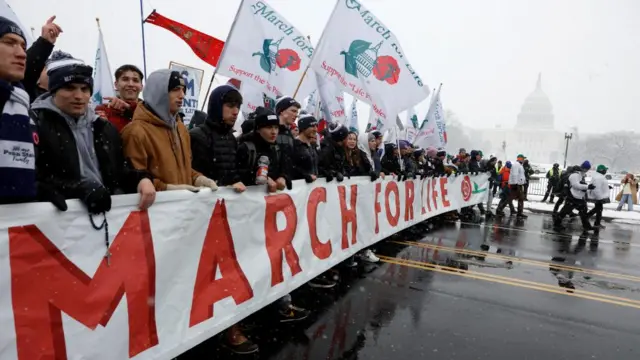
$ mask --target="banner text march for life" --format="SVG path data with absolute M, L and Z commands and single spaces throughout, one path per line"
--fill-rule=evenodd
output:
M 488 176 L 480 174 L 403 181 L 387 180 L 370 181 L 365 177 L 330 184 L 321 179 L 312 184 L 296 181 L 291 191 L 267 195 L 263 187 L 251 187 L 242 195 L 223 188 L 215 193 L 205 190 L 195 194 L 184 191 L 162 192 L 148 211 L 136 211 L 137 195 L 113 196 L 113 208 L 107 215 L 111 257 L 106 261 L 105 231 L 93 229 L 85 208 L 77 201 L 68 201 L 68 212 L 59 212 L 49 203 L 0 205 L 0 359 L 71 358 L 102 359 L 171 359 L 250 315 L 363 249 L 403 229 L 437 215 L 484 201 L 488 190 Z

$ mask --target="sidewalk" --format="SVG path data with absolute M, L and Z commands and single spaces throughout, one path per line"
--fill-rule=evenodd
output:
M 610 204 L 604 204 L 603 219 L 604 221 L 609 222 L 631 224 L 640 224 L 640 205 L 634 206 L 634 211 L 630 212 L 626 211 L 626 205 L 624 206 L 622 211 L 615 211 L 617 204 Z M 529 201 L 524 201 L 524 208 L 534 213 L 552 214 L 555 204 L 551 204 L 547 202 L 543 203 L 541 201 L 543 196 L 532 195 L 528 195 Z M 499 202 L 499 199 L 494 199 L 493 203 L 496 207 Z M 593 208 L 593 203 L 589 203 L 589 209 Z

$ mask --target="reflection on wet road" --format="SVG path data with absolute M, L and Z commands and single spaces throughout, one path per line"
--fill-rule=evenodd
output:
M 315 313 L 307 322 L 294 326 L 281 326 L 259 314 L 258 327 L 248 333 L 260 346 L 260 353 L 253 358 L 278 360 L 373 359 L 512 359 L 516 356 L 525 359 L 640 359 L 640 317 L 640 235 L 630 226 L 611 224 L 597 236 L 581 236 L 579 223 L 562 234 L 553 233 L 549 219 L 540 215 L 533 215 L 522 224 L 509 219 L 486 224 L 450 223 L 430 234 L 417 226 L 379 244 L 377 250 L 382 260 L 381 264 L 362 266 L 358 270 L 342 269 L 340 286 L 330 290 L 313 290 L 303 287 L 294 293 L 294 298 Z M 209 341 L 180 358 L 234 358 Z

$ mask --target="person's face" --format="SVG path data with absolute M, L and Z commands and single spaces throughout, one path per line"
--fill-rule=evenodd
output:
M 393 155 L 397 157 L 399 154 L 399 150 L 396 148 L 394 148 L 393 151 Z
M 222 109 L 222 119 L 223 123 L 227 125 L 233 127 L 237 119 L 240 109 L 240 105 L 236 104 L 230 104 L 224 103 Z
M 175 115 L 179 110 L 182 106 L 185 94 L 185 88 L 182 86 L 178 86 L 169 92 L 169 108 L 170 114 Z
M 91 91 L 89 86 L 85 84 L 67 84 L 67 85 L 57 90 L 53 97 L 54 104 L 64 113 L 72 117 L 77 118 L 85 114 L 86 113 L 91 96 Z
M 379 148 L 382 143 L 383 140 L 382 137 L 377 138 L 375 139 L 376 143 L 376 148 Z
M 133 71 L 125 71 L 115 82 L 115 87 L 118 92 L 120 98 L 126 101 L 136 101 L 139 97 L 139 95 L 143 88 L 142 80 L 140 76 L 137 72 Z
M 476 160 L 479 161 L 482 159 L 482 156 L 478 154 L 477 156 L 476 154 Z
M 355 149 L 355 148 L 357 144 L 357 139 L 355 134 L 349 134 L 347 138 L 346 137 L 345 146 L 349 149 Z
M 311 139 L 316 139 L 317 137 L 317 130 L 318 130 L 317 126 L 313 126 L 304 130 L 302 133 L 306 138 Z
M 291 106 L 280 114 L 280 118 L 285 125 L 289 125 L 294 122 L 298 115 L 299 108 L 295 106 Z
M 378 146 L 377 140 L 374 138 L 368 142 L 369 149 L 372 150 L 376 150 Z
M 293 137 L 297 137 L 299 134 L 299 128 L 295 127 L 297 128 L 294 128 L 291 130 Z
M 15 82 L 22 81 L 24 78 L 26 66 L 26 43 L 20 36 L 10 33 L 0 37 L 0 79 L 10 82 Z
M 465 151 L 461 151 L 460 153 L 459 151 L 459 156 L 460 158 L 464 158 L 466 156 L 466 152 Z
M 277 136 L 279 132 L 279 126 L 277 125 L 273 125 L 264 127 L 258 129 L 258 132 L 262 138 L 266 141 L 270 143 L 275 143 L 276 141 Z

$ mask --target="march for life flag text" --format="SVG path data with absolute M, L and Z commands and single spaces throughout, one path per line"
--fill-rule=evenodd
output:
M 314 50 L 308 38 L 299 31 L 286 19 L 264 1 L 252 0 L 243 0 L 241 4 L 218 64 L 218 73 L 234 78 L 262 90 L 268 97 L 275 98 L 284 95 L 292 96 L 296 92 L 296 98 L 304 98 L 317 88 L 315 78 L 312 72 L 305 73 Z M 297 87 L 304 75 L 305 80 Z
M 336 5 L 316 48 L 310 67 L 321 76 L 328 78 L 344 91 L 371 105 L 376 116 L 382 119 L 386 127 L 393 127 L 397 114 L 417 104 L 429 95 L 429 88 L 414 70 L 405 55 L 398 40 L 388 28 L 360 2 L 355 0 L 339 0 Z
M 49 202 L 0 206 L 0 359 L 140 359 L 171 359 L 290 292 L 359 251 L 399 231 L 436 215 L 485 201 L 489 176 L 482 174 L 398 181 L 388 179 L 372 182 L 366 177 L 355 177 L 338 184 L 321 179 L 311 184 L 296 180 L 291 191 L 267 195 L 264 187 L 251 187 L 242 195 L 223 188 L 213 194 L 207 189 L 196 193 L 181 191 L 159 193 L 153 207 L 143 212 L 136 210 L 138 195 L 113 196 L 113 209 L 106 215 L 109 225 L 110 261 L 105 260 L 105 231 L 92 228 L 86 210 L 79 201 L 69 200 L 67 212 L 58 212 Z
M 179 72 L 184 79 L 186 84 L 185 95 L 183 102 L 182 110 L 185 115 L 184 121 L 185 125 L 189 124 L 195 112 L 199 107 L 199 98 L 201 89 L 202 81 L 204 74 L 204 70 L 191 67 L 173 62 L 170 62 L 169 67 L 170 70 Z
M 419 130 L 415 139 L 415 144 L 421 147 L 426 148 L 430 146 L 437 148 L 444 148 L 447 142 L 446 125 L 444 115 L 444 111 L 440 97 L 441 89 L 441 85 L 433 96 L 431 103 L 426 116 Z

